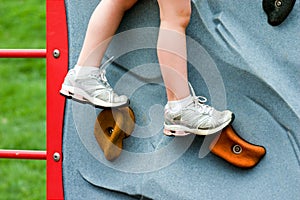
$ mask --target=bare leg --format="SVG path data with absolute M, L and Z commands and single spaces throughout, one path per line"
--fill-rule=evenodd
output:
M 138 0 L 102 0 L 98 5 L 94 11 L 90 19 L 85 38 L 83 46 L 78 60 L 76 65 L 83 66 L 89 66 L 98 67 L 100 64 L 108 45 L 111 40 L 111 38 L 115 33 L 120 23 L 125 12 L 133 6 Z
M 85 37 L 84 43 L 79 57 L 77 63 L 74 68 L 69 71 L 64 80 L 60 93 L 65 96 L 81 101 L 85 101 L 97 106 L 106 107 L 113 107 L 124 106 L 128 104 L 128 97 L 115 93 L 109 84 L 105 76 L 105 68 L 99 69 L 103 56 L 112 37 L 117 29 L 126 10 L 132 7 L 138 0 L 102 0 L 95 9 L 90 19 Z
M 162 74 L 166 88 L 168 102 L 165 107 L 164 122 L 164 133 L 167 135 L 180 136 L 184 136 L 192 133 L 200 135 L 208 135 L 220 131 L 230 123 L 232 119 L 232 113 L 228 111 L 219 112 L 212 107 L 203 104 L 195 95 L 191 96 L 188 83 L 187 72 L 187 57 L 186 38 L 185 31 L 190 19 L 191 9 L 191 4 L 190 0 L 158 0 L 160 8 L 160 14 L 161 22 L 157 47 L 157 52 Z
M 160 9 L 160 17 L 161 21 L 157 47 L 157 52 L 162 74 L 166 88 L 167 93 L 167 97 L 169 101 L 179 100 L 184 98 L 190 95 L 187 77 L 187 61 L 186 38 L 185 31 L 190 19 L 191 9 L 191 4 L 190 0 L 158 0 L 159 5 Z

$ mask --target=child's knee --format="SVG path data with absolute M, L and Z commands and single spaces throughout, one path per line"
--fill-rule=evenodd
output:
M 117 6 L 124 11 L 126 11 L 130 9 L 137 1 L 138 0 L 108 0 L 112 2 L 110 3 L 113 3 Z
M 176 20 L 180 26 L 186 28 L 188 25 L 190 21 L 191 15 L 191 9 L 189 8 L 185 8 L 183 9 L 179 12 L 177 16 L 177 20 Z
M 187 27 L 190 21 L 191 15 L 191 6 L 189 1 L 182 1 L 185 3 L 178 4 L 178 5 L 171 1 L 159 0 L 158 1 L 160 5 L 160 18 L 162 22 L 166 23 L 171 24 L 185 28 Z

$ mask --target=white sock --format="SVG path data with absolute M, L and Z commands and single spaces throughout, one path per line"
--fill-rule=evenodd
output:
M 184 107 L 191 103 L 193 100 L 191 95 L 189 95 L 189 96 L 179 100 L 173 101 L 168 101 L 166 107 L 167 108 L 172 112 L 176 113 L 177 112 L 178 112 Z
M 99 69 L 98 67 L 88 66 L 83 66 L 75 65 L 74 69 L 76 73 L 76 75 L 82 75 L 80 76 L 85 75 L 91 74 L 89 73 L 96 70 L 100 70 Z

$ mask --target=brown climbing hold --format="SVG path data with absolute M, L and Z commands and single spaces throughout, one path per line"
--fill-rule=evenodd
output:
M 242 168 L 251 168 L 257 165 L 266 153 L 266 151 L 264 147 L 248 143 L 248 142 L 236 134 L 234 130 L 231 126 L 227 126 L 222 132 L 219 136 L 215 137 L 214 141 L 211 143 L 210 148 L 212 153 L 222 158 L 235 166 Z
M 101 112 L 98 116 L 95 122 L 94 130 L 94 134 L 99 145 L 101 149 L 102 149 L 107 160 L 112 161 L 119 157 L 122 151 L 123 145 L 123 139 L 128 138 L 133 131 L 135 123 L 135 119 L 133 111 L 128 107 L 124 107 L 122 108 L 106 109 Z

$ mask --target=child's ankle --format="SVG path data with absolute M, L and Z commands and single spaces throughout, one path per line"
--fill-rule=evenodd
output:
M 88 66 L 83 66 L 75 65 L 74 69 L 76 73 L 76 75 L 82 75 L 80 76 L 85 75 L 91 74 L 89 73 L 96 70 L 100 70 L 99 69 L 98 67 Z
M 192 102 L 192 96 L 190 95 L 182 99 L 173 101 L 168 101 L 166 105 L 166 109 L 169 109 L 170 111 L 175 113 L 180 111 L 181 110 L 185 107 Z

